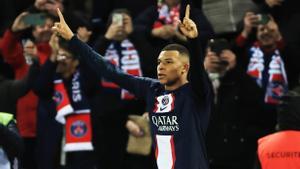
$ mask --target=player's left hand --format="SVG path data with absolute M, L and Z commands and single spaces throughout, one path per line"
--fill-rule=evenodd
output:
M 197 27 L 194 21 L 190 19 L 190 5 L 187 5 L 186 7 L 185 16 L 182 22 L 179 23 L 179 28 L 183 35 L 184 35 L 188 38 L 192 39 L 198 37 L 198 32 Z
M 74 35 L 73 33 L 65 21 L 63 16 L 59 8 L 57 8 L 57 13 L 59 17 L 60 21 L 55 23 L 53 27 L 52 26 L 52 30 L 62 37 L 67 40 L 70 40 Z

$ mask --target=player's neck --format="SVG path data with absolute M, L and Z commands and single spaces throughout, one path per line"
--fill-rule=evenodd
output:
M 165 90 L 172 91 L 177 89 L 187 83 L 189 82 L 185 79 L 186 80 L 179 80 L 175 83 L 171 85 L 165 85 Z

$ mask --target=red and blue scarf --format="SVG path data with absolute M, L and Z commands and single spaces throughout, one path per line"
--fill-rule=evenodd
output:
M 124 72 L 135 76 L 142 76 L 142 73 L 139 54 L 138 53 L 133 44 L 127 39 L 125 40 L 124 40 L 119 44 L 114 43 L 110 44 L 110 45 L 106 51 L 104 58 L 108 60 L 113 64 L 119 68 Z M 129 100 L 134 98 L 134 96 L 124 89 L 121 89 L 121 99 Z M 108 81 L 104 79 L 102 81 L 102 86 L 108 88 L 113 88 L 117 89 L 120 87 L 116 84 Z
M 57 74 L 54 79 L 54 100 L 56 103 L 56 107 L 57 113 L 55 119 L 60 123 L 65 125 L 65 134 L 66 142 L 64 146 L 64 152 L 79 151 L 84 151 L 93 150 L 92 142 L 92 129 L 90 117 L 90 110 L 88 102 L 82 90 L 82 87 L 80 79 L 80 72 L 76 71 L 73 75 L 71 85 L 66 87 L 64 84 L 63 80 L 60 75 Z M 69 96 L 66 89 L 70 89 L 71 93 Z
M 173 25 L 175 27 L 179 26 L 177 20 L 179 20 L 180 14 L 180 4 L 170 9 L 166 4 L 161 1 L 159 1 L 157 6 L 158 14 L 158 19 L 154 22 L 153 27 L 153 29 L 161 27 L 164 25 Z
M 250 61 L 248 67 L 247 74 L 256 80 L 256 82 L 258 86 L 263 87 L 263 82 L 265 77 L 263 75 L 263 70 L 267 69 L 269 77 L 268 82 L 266 86 L 266 91 L 264 101 L 269 104 L 274 104 L 276 105 L 280 103 L 280 99 L 288 90 L 288 85 L 287 78 L 285 70 L 284 63 L 280 55 L 280 53 L 278 49 L 274 51 L 269 65 L 268 68 L 266 68 L 264 62 L 265 62 L 264 53 L 258 45 L 254 46 L 250 49 Z

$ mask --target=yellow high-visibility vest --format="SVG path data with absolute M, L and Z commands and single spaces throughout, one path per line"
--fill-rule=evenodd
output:
M 14 121 L 14 118 L 12 114 L 3 112 L 0 112 L 0 124 L 4 124 L 2 125 L 6 126 L 10 123 L 8 122 Z

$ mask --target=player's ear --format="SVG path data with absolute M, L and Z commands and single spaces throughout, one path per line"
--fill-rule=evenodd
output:
M 189 69 L 189 64 L 187 63 L 186 62 L 183 66 L 181 73 L 184 74 L 184 73 L 188 73 Z

